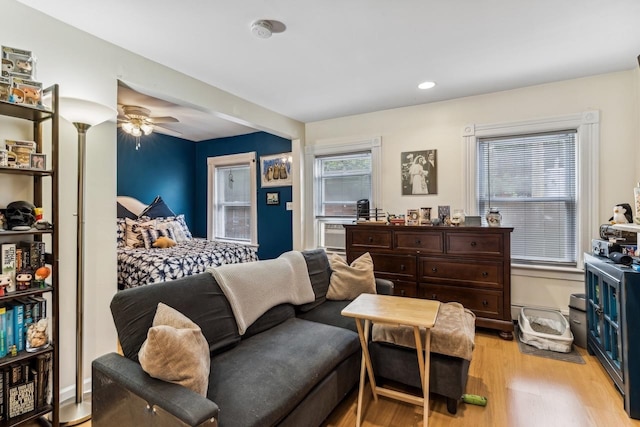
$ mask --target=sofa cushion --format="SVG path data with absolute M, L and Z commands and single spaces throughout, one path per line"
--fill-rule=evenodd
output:
M 332 254 L 330 261 L 331 268 L 333 272 L 330 279 L 329 288 L 327 292 L 327 299 L 332 300 L 352 300 L 363 293 L 376 294 L 376 285 L 371 255 L 367 252 L 356 259 L 350 265 L 340 256 L 336 254 Z
M 140 348 L 147 337 L 147 331 L 152 325 L 158 303 L 162 302 L 181 312 L 199 326 L 209 345 L 210 352 L 214 354 L 234 345 L 240 341 L 235 319 L 228 302 L 212 275 L 207 272 L 176 280 L 123 290 L 116 293 L 111 303 L 111 309 L 123 353 L 127 358 L 137 361 Z
M 356 333 L 348 330 L 296 318 L 292 318 L 270 329 L 243 341 L 235 347 L 212 358 L 209 382 L 208 398 L 220 406 L 219 425 L 229 427 L 274 426 L 294 409 L 320 381 L 342 362 L 354 354 L 360 354 L 359 340 Z
M 153 321 L 153 325 L 148 331 L 147 339 L 143 344 L 138 354 L 141 366 L 151 377 L 178 384 L 190 389 L 206 397 L 210 367 L 210 357 L 208 344 L 201 331 L 200 327 L 178 311 L 162 303 L 158 303 L 157 310 Z
M 311 310 L 303 313 L 298 313 L 297 317 L 307 320 L 352 330 L 352 331 L 357 332 L 356 325 L 354 319 L 350 317 L 341 316 L 341 311 L 352 301 L 346 300 L 335 301 L 327 300 L 322 304 Z
M 248 327 L 244 335 L 242 335 L 242 339 L 246 339 L 273 327 L 281 323 L 290 318 L 295 317 L 295 311 L 293 305 L 286 303 L 275 306 L 270 309 L 260 317 L 252 324 Z
M 329 285 L 331 273 L 331 267 L 326 252 L 322 249 L 316 249 L 302 252 L 307 265 L 309 276 L 315 296 L 315 301 L 298 306 L 298 310 L 302 312 L 308 311 L 321 304 L 326 300 L 326 296 Z

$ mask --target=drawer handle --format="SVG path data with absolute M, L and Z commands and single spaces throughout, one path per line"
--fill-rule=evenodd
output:
M 483 306 L 486 306 L 484 307 L 488 306 L 488 302 L 487 300 L 483 300 L 482 302 Z
M 437 272 L 437 267 L 432 267 L 432 272 L 435 272 L 433 273 Z
M 371 236 L 368 237 L 368 242 L 371 243 L 373 242 L 373 237 Z
M 489 272 L 482 272 L 482 274 L 481 272 L 482 276 L 486 278 L 486 276 L 487 278 L 489 274 L 487 273 Z
M 433 293 L 435 294 L 432 294 L 431 299 L 433 300 L 437 300 L 437 294 Z
M 417 239 L 416 238 L 415 243 L 416 245 L 420 245 L 421 244 L 421 240 Z
M 406 269 L 405 265 L 400 265 L 400 269 L 401 271 L 405 271 Z
M 405 290 L 403 289 L 401 290 L 400 291 L 400 296 L 405 296 Z
M 473 241 L 469 244 L 473 247 L 474 247 L 478 244 L 474 241 Z

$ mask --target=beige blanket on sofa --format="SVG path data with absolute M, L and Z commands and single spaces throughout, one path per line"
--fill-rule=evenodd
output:
M 471 361 L 475 342 L 475 314 L 457 302 L 441 303 L 435 325 L 431 330 L 431 352 L 462 358 Z M 374 324 L 372 331 L 372 340 L 386 342 L 406 347 L 415 348 L 415 341 L 413 327 L 382 324 Z M 423 346 L 426 335 L 426 330 L 421 328 Z
M 315 295 L 309 278 L 306 261 L 300 251 L 291 251 L 282 254 L 279 258 L 240 264 L 228 264 L 207 269 L 215 278 L 230 304 L 238 326 L 239 335 L 243 335 L 248 327 L 269 309 L 283 303 L 291 303 L 297 305 L 315 301 Z

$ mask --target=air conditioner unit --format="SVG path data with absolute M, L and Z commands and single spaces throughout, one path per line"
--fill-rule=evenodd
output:
M 346 246 L 345 234 L 345 230 L 343 224 L 337 223 L 321 223 L 321 246 L 327 249 L 341 250 L 345 250 Z

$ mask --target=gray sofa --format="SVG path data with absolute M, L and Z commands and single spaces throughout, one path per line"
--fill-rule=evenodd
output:
M 239 335 L 234 316 L 228 301 L 211 274 L 204 273 L 169 282 L 150 285 L 118 292 L 110 303 L 123 354 L 109 353 L 92 362 L 92 423 L 93 427 L 112 426 L 264 426 L 319 426 L 358 382 L 361 354 L 354 321 L 339 314 L 350 301 L 330 301 L 325 298 L 331 272 L 325 251 L 303 251 L 316 298 L 314 302 L 295 307 L 289 303 L 273 307 L 248 328 L 243 336 Z M 209 346 L 211 361 L 208 392 L 206 398 L 182 386 L 152 378 L 141 369 L 137 355 L 152 323 L 158 302 L 163 302 L 181 312 L 200 326 Z M 374 350 L 375 370 L 388 378 L 409 384 L 419 380 L 415 350 L 413 356 L 416 379 L 412 378 L 412 367 L 389 362 L 385 352 L 407 351 L 392 344 Z M 432 354 L 431 391 L 454 397 L 456 403 L 463 393 L 468 366 L 453 366 L 453 370 L 461 370 L 464 381 L 460 382 L 458 375 L 442 377 L 435 372 L 440 355 Z M 377 279 L 377 292 L 392 294 L 392 282 Z M 393 372 L 395 368 L 405 373 L 400 376 Z M 385 371 L 384 366 L 393 366 L 392 372 Z M 409 354 L 401 356 L 412 360 Z

